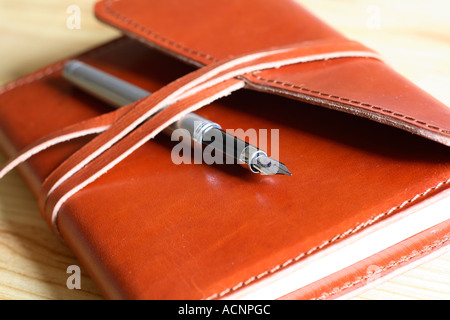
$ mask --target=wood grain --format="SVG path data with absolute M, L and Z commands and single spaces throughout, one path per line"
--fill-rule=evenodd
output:
M 317 15 L 351 38 L 358 40 L 380 52 L 396 70 L 445 103 L 450 106 L 450 21 L 447 17 L 450 7 L 450 2 L 443 0 L 392 1 L 386 0 L 337 1 L 333 0 L 305 0 L 300 2 Z M 82 268 L 81 290 L 69 290 L 66 285 L 68 265 L 81 265 L 71 251 L 53 235 L 39 214 L 35 200 L 16 172 L 12 172 L 0 181 L 0 299 L 102 299 L 101 293 Z M 6 83 L 53 62 L 80 52 L 118 36 L 117 32 L 97 21 L 92 13 L 93 0 L 1 0 L 0 5 L 0 86 Z M 450 299 L 450 252 L 440 257 L 411 270 L 359 295 L 353 299 Z M 71 4 L 81 7 L 81 29 L 68 30 L 66 20 L 70 15 L 65 11 Z M 0 163 L 5 163 L 5 158 L 0 154 Z

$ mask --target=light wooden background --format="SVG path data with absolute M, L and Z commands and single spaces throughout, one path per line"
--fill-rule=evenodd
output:
M 395 69 L 445 103 L 450 106 L 450 21 L 448 17 L 450 2 L 446 0 L 352 0 L 300 0 L 306 7 L 351 38 L 358 40 L 382 53 Z M 57 240 L 39 215 L 35 199 L 14 171 L 0 182 L 0 299 L 102 299 L 100 292 L 84 270 L 82 270 L 81 290 L 69 290 L 66 286 L 67 277 L 66 270 L 69 265 L 80 265 L 69 249 Z M 80 52 L 118 36 L 116 31 L 98 22 L 91 13 L 94 0 L 0 0 L 0 86 L 8 82 L 53 62 Z M 450 252 L 442 256 L 359 295 L 354 299 L 450 299 Z M 70 30 L 65 26 L 69 14 L 65 12 L 69 5 L 78 5 L 81 9 L 81 30 Z M 0 154 L 0 164 L 6 160 Z

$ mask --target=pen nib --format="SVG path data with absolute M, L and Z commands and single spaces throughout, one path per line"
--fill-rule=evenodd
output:
M 277 174 L 288 175 L 292 175 L 292 174 L 287 168 L 284 164 L 276 160 L 266 156 L 263 156 L 258 158 L 256 162 L 258 163 L 254 164 L 253 163 L 253 168 L 260 172 L 263 175 L 273 175 Z
M 292 176 L 292 174 L 283 163 L 279 162 L 279 166 L 277 174 L 289 175 Z

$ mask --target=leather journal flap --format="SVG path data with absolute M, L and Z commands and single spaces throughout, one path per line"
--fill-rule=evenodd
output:
M 101 0 L 95 7 L 96 14 L 100 20 L 121 30 L 127 35 L 194 65 L 201 66 L 220 60 L 254 51 L 324 39 L 330 39 L 340 43 L 346 38 L 315 17 L 293 0 L 216 0 L 177 1 Z M 450 109 L 397 73 L 384 62 L 365 58 L 344 58 L 346 59 L 319 61 L 282 67 L 277 69 L 250 73 L 245 76 L 248 88 L 274 93 L 313 104 L 350 113 L 399 128 L 450 146 Z

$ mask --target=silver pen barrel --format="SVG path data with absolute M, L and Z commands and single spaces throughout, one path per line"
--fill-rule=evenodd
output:
M 176 129 L 185 129 L 190 133 L 191 137 L 196 143 L 210 146 L 221 152 L 226 159 L 235 159 L 235 162 L 256 173 L 269 174 L 276 174 L 281 172 L 266 169 L 267 163 L 271 166 L 270 160 L 276 166 L 281 163 L 268 157 L 266 153 L 256 147 L 251 145 L 246 142 L 223 131 L 219 125 L 194 113 L 190 113 L 179 120 L 167 127 L 163 132 L 170 135 Z M 76 60 L 67 62 L 63 70 L 63 77 L 65 78 L 83 90 L 117 108 L 124 106 L 150 95 L 151 93 L 107 73 Z M 217 139 L 220 135 L 223 139 Z

